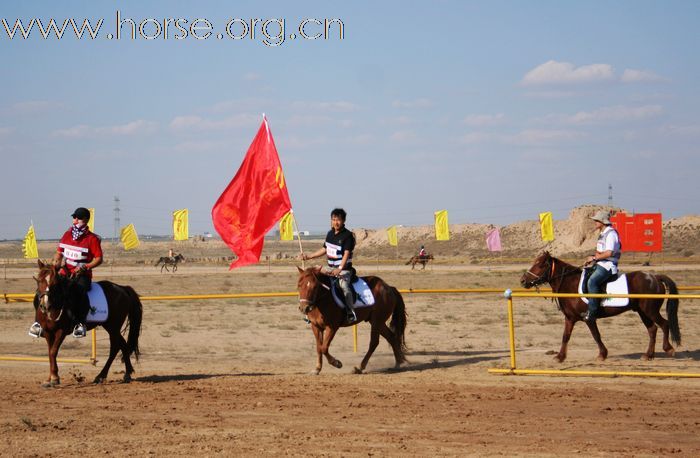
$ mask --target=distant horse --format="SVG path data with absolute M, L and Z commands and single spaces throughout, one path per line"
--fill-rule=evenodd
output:
M 34 300 L 35 318 L 39 322 L 48 345 L 50 368 L 50 377 L 43 386 L 50 387 L 60 384 L 58 373 L 57 356 L 63 340 L 72 330 L 72 323 L 67 312 L 76 302 L 74 283 L 71 278 L 58 274 L 56 266 L 38 261 L 39 272 L 36 278 L 37 288 Z M 108 319 L 100 324 L 109 334 L 110 342 L 109 356 L 102 370 L 93 381 L 101 384 L 107 377 L 109 369 L 115 357 L 120 350 L 125 367 L 124 382 L 129 382 L 134 371 L 129 357 L 133 354 L 138 361 L 139 353 L 138 343 L 142 320 L 142 305 L 136 292 L 130 286 L 121 286 L 108 281 L 99 281 L 107 300 L 108 308 Z M 127 318 L 129 330 L 127 340 L 122 336 L 121 329 Z M 86 322 L 88 329 L 94 328 L 99 324 Z
M 407 265 L 411 264 L 412 266 L 412 270 L 414 269 L 416 264 L 422 264 L 422 270 L 424 270 L 426 265 L 430 260 L 434 260 L 434 258 L 432 254 L 427 254 L 429 255 L 419 256 L 421 255 L 416 255 L 410 258 L 408 262 L 404 264 Z
M 663 334 L 663 349 L 670 357 L 676 353 L 669 341 L 669 331 L 673 342 L 680 346 L 681 338 L 678 320 L 678 308 L 679 302 L 677 298 L 668 298 L 666 308 L 668 321 L 659 314 L 664 299 L 629 299 L 628 306 L 614 307 L 599 307 L 598 316 L 603 318 L 617 315 L 629 310 L 636 311 L 647 329 L 649 337 L 649 345 L 642 359 L 649 360 L 654 358 L 657 329 L 661 327 Z M 536 258 L 533 265 L 521 278 L 521 284 L 526 288 L 536 287 L 544 283 L 549 283 L 554 293 L 577 293 L 580 277 L 582 270 L 552 256 L 547 251 Z M 676 284 L 667 276 L 638 271 L 634 271 L 626 274 L 630 294 L 666 294 L 678 294 Z M 558 306 L 565 317 L 565 324 L 561 348 L 555 359 L 562 363 L 567 357 L 567 346 L 575 323 L 581 319 L 581 314 L 587 310 L 587 305 L 578 297 L 571 298 L 557 298 Z M 594 321 L 587 324 L 599 349 L 598 360 L 604 361 L 609 352 L 602 342 L 597 323 Z
M 178 254 L 172 257 L 168 256 L 160 257 L 158 261 L 156 262 L 155 267 L 161 264 L 161 274 L 164 268 L 169 272 L 168 266 L 172 266 L 172 272 L 177 272 L 177 267 L 179 262 L 185 262 L 185 258 L 182 254 Z
M 322 356 L 325 355 L 328 363 L 337 368 L 342 368 L 342 362 L 329 354 L 329 347 L 338 329 L 350 325 L 345 322 L 346 312 L 335 304 L 330 290 L 332 277 L 322 274 L 319 267 L 312 267 L 305 270 L 299 269 L 298 289 L 299 293 L 299 310 L 306 315 L 311 322 L 312 330 L 316 339 L 317 363 L 314 373 L 319 374 L 322 368 Z M 363 277 L 375 297 L 375 305 L 355 308 L 357 322 L 368 321 L 371 327 L 369 348 L 359 367 L 354 368 L 354 373 L 362 373 L 379 342 L 380 335 L 388 341 L 394 353 L 396 369 L 405 361 L 405 339 L 404 335 L 407 322 L 406 308 L 402 296 L 396 288 L 390 286 L 377 276 Z M 390 326 L 385 325 L 390 316 L 391 318 Z

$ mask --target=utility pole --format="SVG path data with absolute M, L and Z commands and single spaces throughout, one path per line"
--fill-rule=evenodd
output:
M 612 189 L 612 185 L 613 184 L 609 183 L 608 188 L 608 206 L 611 207 L 613 206 L 613 198 Z
M 115 243 L 118 239 L 118 237 L 120 226 L 120 210 L 119 206 L 120 200 L 118 196 L 114 196 L 114 239 Z

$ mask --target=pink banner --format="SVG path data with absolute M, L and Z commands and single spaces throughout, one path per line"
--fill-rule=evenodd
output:
M 486 237 L 486 243 L 489 251 L 496 251 L 500 252 L 502 249 L 499 228 L 494 228 L 487 232 Z

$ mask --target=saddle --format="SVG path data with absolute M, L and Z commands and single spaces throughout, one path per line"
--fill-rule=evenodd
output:
M 88 292 L 89 306 L 90 306 L 86 321 L 89 323 L 102 323 L 106 321 L 108 317 L 108 306 L 105 294 L 100 284 L 96 282 L 91 282 L 91 288 Z
M 354 282 L 351 283 L 351 290 L 353 294 L 353 308 L 365 307 L 374 305 L 375 299 L 369 286 L 364 279 L 354 276 L 353 277 Z M 337 278 L 333 278 L 331 282 L 331 292 L 335 302 L 341 308 L 345 308 L 343 293 L 339 285 L 339 282 Z
M 605 285 L 605 293 L 612 294 L 629 294 L 627 280 L 625 274 L 620 275 L 619 273 L 609 278 Z M 606 298 L 601 301 L 601 306 L 612 307 L 618 307 L 627 306 L 629 303 L 629 298 Z M 578 290 L 579 294 L 585 294 L 588 292 L 587 281 L 593 269 L 584 269 L 584 270 L 580 278 Z M 588 298 L 583 297 L 581 298 L 584 303 L 588 304 Z

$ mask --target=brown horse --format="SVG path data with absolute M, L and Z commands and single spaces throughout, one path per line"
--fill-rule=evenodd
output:
M 336 305 L 331 293 L 331 277 L 322 273 L 320 267 L 313 267 L 303 270 L 298 267 L 299 273 L 298 287 L 299 295 L 299 310 L 308 316 L 316 340 L 317 364 L 314 373 L 319 374 L 322 368 L 322 358 L 324 354 L 329 364 L 337 368 L 342 368 L 342 362 L 329 354 L 329 346 L 339 328 L 350 325 L 345 322 L 345 311 Z M 407 320 L 405 304 L 399 291 L 378 277 L 370 276 L 364 278 L 375 297 L 375 305 L 355 309 L 358 322 L 367 321 L 371 324 L 370 342 L 368 350 L 359 367 L 354 368 L 354 373 L 363 373 L 371 356 L 378 345 L 380 335 L 386 339 L 392 347 L 395 359 L 395 368 L 405 361 L 405 340 L 404 336 Z M 391 317 L 390 327 L 385 323 Z
M 62 342 L 72 329 L 68 310 L 75 302 L 76 295 L 73 280 L 68 277 L 59 274 L 55 266 L 38 261 L 40 273 L 35 277 L 37 288 L 34 300 L 35 318 L 39 322 L 48 345 L 50 368 L 50 377 L 43 386 L 50 387 L 60 384 L 58 373 L 57 356 Z M 121 286 L 108 281 L 100 281 L 99 283 L 103 290 L 108 304 L 108 319 L 100 324 L 110 336 L 110 352 L 105 366 L 95 379 L 93 383 L 100 383 L 106 379 L 111 365 L 120 349 L 126 368 L 123 380 L 128 383 L 134 370 L 129 357 L 133 354 L 138 361 L 139 353 L 138 343 L 142 319 L 142 305 L 136 292 L 130 286 Z M 127 340 L 122 336 L 121 329 L 127 318 L 129 330 Z M 89 330 L 96 327 L 96 323 L 86 323 Z
M 434 259 L 433 254 L 429 254 L 424 256 L 416 255 L 410 258 L 408 262 L 404 264 L 407 265 L 411 264 L 412 266 L 412 270 L 414 269 L 416 264 L 422 264 L 422 270 L 424 270 L 426 265 L 429 261 Z
M 649 343 L 646 353 L 642 354 L 642 359 L 649 360 L 654 358 L 657 329 L 661 327 L 663 334 L 663 349 L 669 357 L 675 354 L 674 348 L 669 341 L 669 330 L 673 342 L 680 346 L 681 336 L 678 321 L 678 308 L 679 302 L 677 298 L 668 299 L 666 309 L 668 321 L 661 316 L 660 311 L 664 299 L 648 299 L 630 299 L 628 306 L 616 307 L 599 307 L 598 316 L 602 318 L 614 316 L 629 310 L 636 311 L 647 329 L 649 337 Z M 555 293 L 577 293 L 581 273 L 583 269 L 571 265 L 552 256 L 547 251 L 536 258 L 533 265 L 521 278 L 521 284 L 526 288 L 536 287 L 548 282 Z M 678 294 L 676 284 L 667 276 L 638 271 L 634 271 L 626 274 L 630 294 L 669 294 Z M 567 347 L 575 322 L 582 320 L 581 316 L 587 309 L 587 305 L 579 298 L 557 298 L 558 306 L 565 317 L 565 324 L 561 348 L 555 359 L 561 362 L 567 357 Z M 593 337 L 599 348 L 598 361 L 604 361 L 609 352 L 602 342 L 599 330 L 595 321 L 587 323 Z

